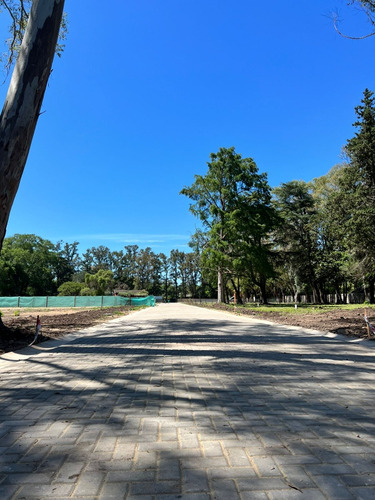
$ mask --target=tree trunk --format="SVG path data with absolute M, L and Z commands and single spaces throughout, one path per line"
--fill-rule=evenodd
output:
M 336 296 L 335 300 L 336 304 L 342 304 L 343 302 L 341 295 L 340 284 L 337 282 L 335 282 L 335 294 Z
M 231 280 L 231 282 L 235 292 L 236 299 L 235 303 L 242 305 L 243 303 L 240 292 L 240 288 L 238 284 L 236 287 L 235 281 L 232 277 Z
M 64 0 L 33 0 L 28 23 L 12 76 L 5 102 L 0 118 L 0 249 L 1 249 L 10 213 L 27 159 L 40 111 L 45 91 L 50 74 L 63 12 Z
M 319 288 L 318 287 L 314 282 L 311 286 L 313 294 L 313 303 L 320 304 L 322 303 L 322 301 Z
M 218 293 L 217 302 L 220 303 L 224 302 L 224 290 L 223 281 L 222 270 L 220 269 L 218 269 Z
M 261 276 L 259 281 L 259 285 L 261 294 L 261 297 L 262 303 L 267 305 L 268 303 L 267 293 L 266 286 L 266 279 L 262 276 Z
M 166 274 L 165 287 L 165 299 L 167 303 L 168 301 L 168 279 Z

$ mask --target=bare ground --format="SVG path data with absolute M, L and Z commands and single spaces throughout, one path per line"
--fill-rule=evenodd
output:
M 295 326 L 326 332 L 331 332 L 348 336 L 362 338 L 368 338 L 368 331 L 364 320 L 365 308 L 360 308 L 348 310 L 340 309 L 325 309 L 319 310 L 319 305 L 314 313 L 309 312 L 297 314 L 287 314 L 281 310 L 280 312 L 270 311 L 265 312 L 252 309 L 240 308 L 236 308 L 230 305 L 220 304 L 214 304 L 209 306 L 219 310 L 225 310 L 230 312 L 270 321 L 280 324 Z M 375 326 L 375 310 L 371 308 L 367 308 L 367 319 Z
M 28 309 L 2 309 L 2 319 L 6 329 L 5 331 L 0 331 L 0 355 L 5 352 L 18 350 L 28 345 L 33 341 L 36 331 L 36 323 L 37 315 L 40 315 L 41 325 L 41 329 L 36 342 L 39 343 L 52 338 L 57 338 L 65 334 L 93 326 L 127 314 L 135 308 L 126 306 L 98 309 L 88 309 L 84 308 L 76 309 L 50 309 L 46 310 Z
M 7 330 L 0 332 L 0 355 L 5 352 L 18 350 L 30 344 L 34 338 L 36 327 L 36 316 L 40 315 L 41 325 L 41 330 L 37 340 L 37 343 L 69 333 L 96 325 L 129 313 L 133 308 L 126 306 L 98 309 L 56 309 L 42 310 L 30 309 L 22 310 L 2 309 L 2 318 Z M 273 311 L 261 312 L 253 309 L 233 308 L 233 306 L 215 304 L 210 306 L 216 309 L 245 314 L 252 317 L 272 321 L 276 323 L 296 326 L 328 332 L 332 332 L 348 336 L 364 338 L 368 336 L 366 325 L 364 319 L 364 308 L 349 310 L 336 309 L 319 311 L 315 313 L 297 314 L 287 314 Z M 367 312 L 370 322 L 375 324 L 375 311 L 369 308 Z

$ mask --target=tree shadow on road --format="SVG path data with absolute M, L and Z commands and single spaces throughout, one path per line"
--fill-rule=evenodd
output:
M 339 474 L 343 485 L 364 474 L 375 473 L 373 359 L 373 354 L 362 346 L 273 325 L 246 323 L 228 320 L 196 321 L 170 319 L 153 323 L 142 330 L 134 324 L 116 322 L 92 334 L 37 350 L 23 361 L 22 379 L 12 369 L 16 362 L 9 361 L 9 369 L 2 372 L 0 446 L 0 480 L 14 493 L 19 486 L 38 479 L 47 487 L 55 484 L 70 496 L 83 474 L 94 473 L 101 477 L 103 492 L 109 475 L 111 484 L 121 483 L 124 495 L 130 491 L 151 495 L 173 495 L 172 483 L 182 481 L 182 490 L 175 494 L 216 491 L 220 482 L 237 491 L 253 491 L 255 487 L 277 489 L 290 489 L 293 466 L 303 471 L 292 486 L 313 489 L 319 486 L 313 478 L 324 474 L 321 463 L 331 464 L 331 472 Z M 74 473 L 64 476 L 64 471 L 75 469 Z M 227 477 L 229 466 L 232 476 Z

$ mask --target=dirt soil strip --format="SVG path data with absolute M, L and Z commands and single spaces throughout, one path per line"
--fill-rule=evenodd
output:
M 36 343 L 39 343 L 52 338 L 57 338 L 65 334 L 93 326 L 129 313 L 136 308 L 128 306 L 122 306 L 99 309 L 76 308 L 40 309 L 2 309 L 2 319 L 7 331 L 0 332 L 0 354 L 5 352 L 18 350 L 30 344 L 34 338 L 36 330 L 36 323 L 37 315 L 40 315 L 41 325 L 41 330 Z
M 221 310 L 252 317 L 255 319 L 262 319 L 285 325 L 294 326 L 326 332 L 331 332 L 353 337 L 368 338 L 367 328 L 364 319 L 365 309 L 361 308 L 349 310 L 338 309 L 328 310 L 324 310 L 314 313 L 286 314 L 281 311 L 279 312 L 272 311 L 264 312 L 259 312 L 253 309 L 239 308 L 224 304 L 211 304 L 207 307 L 213 307 L 214 309 Z M 375 311 L 370 308 L 367 310 L 368 316 L 368 320 L 375 325 Z

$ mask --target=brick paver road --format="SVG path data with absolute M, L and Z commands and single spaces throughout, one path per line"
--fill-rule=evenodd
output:
M 155 500 L 366 499 L 375 499 L 375 451 L 374 344 L 370 342 L 351 342 L 342 337 L 330 337 L 296 328 L 283 327 L 180 304 L 168 304 L 144 310 L 76 335 L 0 357 L 0 499 L 120 499 Z

